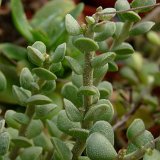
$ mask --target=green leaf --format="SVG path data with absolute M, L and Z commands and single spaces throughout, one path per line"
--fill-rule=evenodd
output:
M 105 24 L 105 28 L 102 32 L 98 33 L 95 34 L 94 40 L 99 42 L 102 41 L 106 40 L 108 38 L 113 36 L 116 30 L 116 27 L 114 22 L 108 22 Z
M 125 56 L 132 54 L 134 51 L 133 47 L 128 43 L 123 42 L 123 43 L 114 48 L 113 50 L 117 55 L 122 56 L 127 55 Z
M 46 126 L 50 135 L 53 137 L 59 137 L 60 138 L 62 134 L 62 133 L 58 128 L 56 124 L 52 121 L 50 120 L 46 120 Z
M 39 135 L 42 131 L 44 127 L 42 122 L 40 121 L 42 120 L 32 120 L 27 129 L 25 135 L 28 139 L 31 139 Z
M 26 137 L 19 136 L 15 138 L 12 138 L 12 141 L 15 145 L 16 146 L 20 147 L 25 148 L 32 146 L 32 145 L 31 141 L 26 138 Z
M 38 67 L 40 68 L 34 68 L 32 71 L 39 77 L 44 80 L 53 80 L 57 79 L 56 75 L 48 70 L 44 68 Z
M 93 40 L 89 38 L 85 38 L 83 37 L 81 38 L 77 38 L 74 42 L 74 46 L 80 50 L 81 52 L 85 53 L 98 50 L 99 47 L 97 43 Z
M 54 104 L 47 104 L 43 105 L 36 105 L 35 112 L 35 117 L 39 119 L 43 119 L 41 120 L 51 118 L 57 111 L 58 106 Z
M 92 120 L 96 121 L 103 120 L 110 122 L 112 119 L 114 115 L 114 110 L 112 105 L 109 100 L 104 99 L 100 99 L 97 103 L 92 106 L 86 114 L 84 118 L 86 120 Z
M 5 75 L 4 76 L 3 72 L 0 71 L 0 92 L 5 90 L 7 87 L 7 81 Z
M 43 54 L 37 49 L 31 46 L 29 46 L 27 47 L 28 53 L 28 57 L 31 62 L 37 66 L 42 66 L 42 65 L 45 60 L 44 54 Z
M 40 93 L 47 94 L 53 92 L 56 88 L 56 81 L 54 80 L 50 80 L 48 81 L 47 81 L 42 85 L 40 91 L 42 92 Z
M 61 160 L 71 160 L 72 158 L 72 153 L 69 149 L 65 143 L 57 138 L 51 138 L 51 141 L 57 152 L 58 156 Z
M 138 78 L 136 74 L 132 69 L 128 67 L 125 67 L 121 69 L 120 72 L 121 75 L 132 83 L 135 84 L 137 84 L 139 82 Z
M 86 114 L 84 118 L 84 120 L 89 121 L 99 119 L 103 113 L 107 112 L 109 110 L 109 106 L 106 104 L 100 104 L 92 106 Z
M 82 86 L 79 88 L 78 95 L 80 95 L 89 96 L 97 94 L 97 90 L 96 87 L 92 86 Z
M 111 19 L 117 14 L 115 13 L 111 14 L 111 12 L 116 12 L 116 9 L 112 8 L 107 8 L 103 9 L 101 12 L 100 10 L 100 14 L 102 14 L 100 17 L 100 19 L 106 21 Z
M 152 31 L 150 31 L 147 35 L 148 40 L 153 44 L 158 45 L 156 46 L 160 46 L 160 37 L 156 32 Z
M 70 134 L 74 137 L 78 139 L 86 140 L 89 134 L 89 131 L 85 129 L 79 128 L 73 128 L 69 130 Z
M 40 158 L 40 154 L 41 156 L 43 149 L 41 147 L 33 146 L 35 147 L 30 147 L 23 150 L 20 154 L 20 158 L 23 160 L 39 160 Z
M 52 100 L 46 96 L 45 95 L 37 94 L 38 95 L 34 95 L 27 99 L 26 103 L 30 105 L 39 105 L 48 104 L 52 102 Z
M 10 136 L 8 132 L 3 132 L 1 133 L 0 134 L 0 156 L 2 156 L 6 154 L 9 148 L 10 140 Z
M 71 16 L 73 15 L 67 14 L 65 18 L 65 23 L 66 29 L 69 34 L 74 36 L 77 35 L 81 34 L 81 28 L 77 21 Z
M 105 121 L 97 121 L 91 128 L 89 133 L 91 136 L 91 134 L 96 132 L 100 133 L 106 137 L 114 147 L 114 132 L 112 126 L 110 125 L 111 124 Z
M 55 63 L 61 62 L 64 58 L 65 57 L 66 49 L 66 43 L 64 43 L 60 45 L 56 48 L 55 52 L 52 54 L 52 62 Z
M 108 51 L 109 49 L 109 47 L 106 41 L 100 41 L 102 42 L 98 42 L 99 48 L 98 50 L 103 53 Z
M 146 152 L 143 158 L 143 160 L 159 160 L 160 154 L 160 152 L 157 150 L 155 149 L 153 150 L 148 153 Z
M 154 22 L 148 21 L 147 22 L 143 22 L 136 25 L 131 29 L 129 34 L 132 36 L 135 36 L 143 34 L 149 31 L 150 29 L 151 31 L 151 28 L 156 24 Z
M 94 84 L 96 84 L 96 85 L 103 79 L 106 74 L 108 70 L 108 64 L 105 65 L 101 67 L 98 67 L 94 69 L 93 77 L 94 79 Z
M 108 64 L 109 68 L 108 71 L 113 72 L 119 71 L 118 70 L 118 65 L 113 61 L 114 62 L 109 62 Z
M 34 79 L 29 69 L 25 67 L 26 68 L 23 68 L 20 74 L 20 85 L 24 88 L 29 90 L 32 89 L 32 84 L 34 81 Z
M 28 41 L 32 42 L 34 41 L 31 32 L 32 29 L 27 20 L 25 15 L 21 1 L 22 0 L 11 0 L 11 7 L 13 19 L 16 26 L 19 31 Z
M 48 151 L 53 149 L 53 146 L 50 140 L 50 137 L 46 136 L 46 134 L 42 132 L 42 133 L 34 138 L 33 139 L 34 145 L 37 146 L 42 147 L 44 151 Z
M 126 0 L 117 0 L 115 4 L 115 9 L 118 11 L 126 10 L 130 9 L 130 5 L 128 1 Z
M 5 114 L 5 120 L 8 126 L 16 129 L 19 129 L 20 125 L 17 121 L 13 119 L 13 116 L 16 112 L 12 110 L 7 110 L 7 112 Z
M 17 113 L 13 114 L 12 118 L 20 124 L 24 125 L 28 124 L 29 120 L 29 117 L 26 115 L 25 114 L 16 112 Z
M 117 38 L 119 37 L 122 31 L 124 24 L 123 22 L 117 22 L 115 23 L 116 27 L 116 30 L 114 34 L 114 37 Z
M 62 68 L 62 63 L 60 62 L 58 63 L 53 63 L 49 68 L 49 70 L 53 73 L 59 72 L 63 67 Z
M 94 68 L 103 66 L 109 62 L 114 60 L 114 59 L 116 55 L 114 52 L 109 52 L 102 54 L 98 56 L 97 56 L 94 58 L 93 59 L 91 63 L 92 67 L 94 67 Z
M 79 75 L 81 75 L 83 71 L 82 67 L 81 66 L 78 62 L 78 61 L 71 57 L 67 56 L 65 56 L 65 58 L 69 64 L 69 65 L 74 72 Z
M 112 85 L 110 82 L 104 81 L 102 82 L 100 82 L 97 87 L 100 93 L 101 100 L 102 99 L 103 99 L 107 98 L 112 95 L 113 90 Z
M 1 44 L 0 45 L 0 51 L 6 56 L 11 59 L 20 60 L 26 59 L 27 57 L 27 50 L 24 48 L 17 45 L 12 44 L 8 43 L 3 43 Z
M 87 156 L 92 160 L 112 160 L 116 158 L 117 156 L 117 154 L 114 148 L 107 138 L 101 134 L 96 132 L 96 133 L 91 134 L 88 138 L 86 142 L 86 148 Z
M 1 120 L 0 121 L 0 133 L 3 132 L 5 124 L 5 120 L 3 119 Z
M 97 23 L 95 24 L 93 28 L 93 31 L 96 32 L 101 32 L 105 29 L 106 25 L 106 22 L 102 21 L 103 22 Z
M 82 97 L 81 97 L 77 95 L 78 89 L 76 86 L 69 82 L 69 83 L 64 84 L 64 85 L 61 91 L 62 96 L 67 99 L 71 101 L 72 103 L 78 107 L 81 107 L 82 105 Z
M 21 87 L 20 87 L 13 85 L 12 90 L 13 94 L 20 105 L 25 106 L 26 105 L 26 101 L 29 100 L 27 99 L 31 97 L 31 92 L 28 90 L 24 89 Z
M 44 43 L 40 41 L 36 41 L 32 46 L 34 48 L 38 50 L 43 54 L 47 53 L 46 52 L 46 47 Z
M 68 117 L 67 116 L 66 112 L 63 110 L 59 112 L 57 120 L 57 125 L 60 130 L 65 133 L 70 135 L 70 131 L 69 130 L 73 128 L 80 128 L 80 123 L 78 122 L 74 122 L 70 121 Z
M 145 6 L 152 5 L 156 4 L 156 0 L 147 0 L 143 1 L 139 0 L 133 0 L 131 4 L 131 7 L 134 8 L 141 7 Z M 151 9 L 153 7 L 150 7 L 146 9 L 137 10 L 140 12 L 145 12 Z
M 79 110 L 76 108 L 72 102 L 66 99 L 64 99 L 64 105 L 66 113 L 69 119 L 74 122 L 78 122 L 82 121 L 83 117 Z
M 136 22 L 140 21 L 141 19 L 141 18 L 138 14 L 133 11 L 130 11 L 126 12 L 126 13 L 121 16 L 123 16 L 123 20 L 127 21 Z
M 74 72 L 72 72 L 72 82 L 75 86 L 79 88 L 80 87 L 82 86 L 83 80 L 83 79 L 82 75 L 79 75 Z
M 135 137 L 140 133 L 144 132 L 145 131 L 145 127 L 144 122 L 140 119 L 135 119 L 131 124 L 127 130 L 127 136 L 129 140 L 134 140 Z

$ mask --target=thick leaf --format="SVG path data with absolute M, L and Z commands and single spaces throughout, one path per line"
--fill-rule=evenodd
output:
M 116 9 L 112 8 L 107 8 L 103 9 L 101 12 L 100 10 L 100 14 L 102 14 L 100 17 L 100 19 L 106 21 L 111 19 L 117 14 L 115 13 L 111 14 L 111 12 L 116 12 Z
M 81 28 L 77 21 L 69 14 L 67 14 L 65 18 L 65 23 L 66 29 L 69 34 L 75 36 L 73 35 L 77 35 L 81 34 Z
M 110 125 L 111 124 L 105 121 L 97 121 L 91 128 L 89 133 L 91 136 L 91 134 L 96 132 L 100 133 L 106 137 L 110 142 L 113 146 L 114 144 L 114 132 L 112 126 Z
M 5 124 L 5 120 L 3 119 L 1 120 L 0 121 L 0 133 L 3 132 Z
M 29 100 L 27 99 L 31 97 L 31 92 L 28 90 L 24 89 L 24 88 L 13 85 L 12 90 L 13 94 L 20 105 L 25 106 L 26 105 L 26 101 Z
M 67 99 L 71 101 L 72 103 L 78 107 L 81 107 L 82 105 L 82 97 L 81 97 L 77 95 L 78 89 L 76 86 L 69 82 L 70 83 L 66 83 L 63 87 L 61 91 L 62 96 Z
M 5 76 L 0 70 L 0 92 L 5 90 L 7 87 L 7 81 Z
M 56 75 L 48 70 L 44 68 L 34 68 L 33 71 L 37 76 L 44 80 L 53 80 L 57 79 Z
M 153 44 L 160 46 L 160 37 L 156 32 L 152 31 L 150 31 L 147 35 L 148 40 Z
M 99 47 L 97 43 L 93 40 L 89 38 L 85 38 L 81 37 L 83 38 L 79 38 L 74 41 L 74 44 L 76 48 L 77 48 L 82 52 L 87 54 L 87 52 L 95 51 L 98 50 Z
M 29 90 L 32 89 L 32 84 L 34 81 L 34 79 L 29 69 L 25 67 L 26 68 L 23 68 L 20 74 L 20 85 L 24 88 Z
M 60 62 L 58 63 L 54 63 L 50 66 L 49 70 L 53 73 L 59 72 L 63 67 L 62 68 L 62 63 Z
M 67 56 L 65 56 L 65 58 L 69 64 L 69 65 L 74 72 L 79 75 L 81 75 L 83 71 L 82 67 L 81 66 L 78 62 L 78 61 L 71 57 Z
M 86 140 L 89 134 L 89 131 L 85 129 L 77 128 L 73 128 L 69 130 L 71 135 L 76 138 L 79 139 Z
M 50 140 L 50 137 L 46 136 L 46 135 L 43 131 L 42 133 L 34 138 L 33 139 L 34 145 L 37 146 L 44 148 L 42 149 L 46 151 L 54 149 L 53 148 L 53 146 Z
M 89 96 L 97 94 L 97 91 L 96 87 L 92 86 L 82 86 L 79 88 L 78 95 L 82 95 Z
M 13 114 L 12 118 L 20 124 L 25 125 L 26 123 L 27 125 L 29 121 L 29 117 L 23 113 L 21 113 L 15 112 L 17 113 Z
M 62 43 L 64 44 L 59 45 L 56 49 L 52 56 L 52 62 L 56 63 L 60 62 L 64 59 L 66 50 L 66 43 Z
M 42 66 L 42 65 L 45 60 L 44 54 L 43 54 L 37 49 L 31 46 L 29 46 L 27 47 L 28 53 L 28 57 L 31 62 L 37 66 Z
M 116 158 L 117 156 L 117 154 L 114 148 L 107 138 L 101 134 L 99 133 L 94 133 L 90 135 L 86 142 L 86 150 L 88 157 L 92 160 L 112 160 Z
M 40 121 L 42 120 L 32 120 L 27 129 L 25 135 L 28 139 L 31 139 L 37 136 L 42 132 L 43 128 L 44 127 L 42 122 Z
M 19 136 L 15 138 L 12 138 L 12 142 L 17 146 L 19 147 L 26 148 L 32 146 L 32 145 L 31 141 L 26 138 L 26 137 Z
M 34 95 L 27 99 L 26 103 L 32 105 L 39 105 L 48 104 L 52 102 L 52 100 L 46 96 L 38 94 L 36 95 Z
M 76 108 L 72 102 L 66 99 L 64 99 L 64 105 L 66 113 L 69 119 L 74 122 L 78 122 L 82 121 L 83 117 L 79 110 Z
M 47 53 L 46 52 L 46 47 L 44 43 L 40 41 L 36 41 L 32 46 L 34 48 L 38 50 L 43 54 Z
M 57 120 L 57 125 L 60 130 L 67 134 L 70 134 L 70 131 L 69 130 L 73 128 L 80 128 L 80 123 L 78 122 L 74 122 L 70 121 L 66 114 L 67 113 L 63 110 L 59 112 Z
M 156 4 L 156 0 L 144 0 L 146 1 L 138 0 L 133 0 L 131 4 L 131 7 L 134 8 L 145 6 L 152 5 Z M 147 9 L 143 9 L 137 11 L 141 12 L 145 12 L 151 9 L 151 7 Z
M 132 83 L 135 84 L 137 84 L 139 80 L 138 79 L 137 75 L 136 74 L 132 69 L 128 67 L 125 67 L 120 70 L 121 75 Z
M 57 105 L 53 104 L 46 104 L 44 105 L 37 105 L 35 109 L 35 114 L 36 118 L 43 119 L 47 119 L 53 116 L 57 111 Z
M 97 87 L 99 90 L 101 99 L 103 99 L 107 98 L 112 95 L 113 90 L 112 85 L 110 82 L 104 81 L 102 83 L 101 81 Z
M 71 160 L 72 158 L 72 153 L 69 149 L 65 143 L 57 138 L 51 138 L 52 143 L 56 150 L 59 158 L 62 160 Z
M 11 0 L 11 7 L 13 19 L 16 26 L 19 31 L 28 41 L 33 42 L 33 37 L 30 30 L 32 29 L 27 20 L 24 12 L 21 0 Z
M 42 93 L 47 94 L 53 92 L 56 88 L 56 84 L 55 80 L 48 80 L 50 81 L 46 81 L 42 86 L 40 90 L 41 92 Z
M 35 147 L 30 147 L 23 150 L 20 154 L 20 158 L 23 160 L 39 160 L 40 159 L 40 155 L 42 154 L 43 149 L 40 147 L 33 146 Z
M 12 110 L 7 110 L 7 112 L 5 114 L 5 120 L 8 126 L 16 129 L 19 129 L 20 125 L 17 121 L 13 119 L 13 116 L 16 112 Z
M 141 19 L 141 18 L 138 14 L 133 11 L 128 11 L 130 12 L 125 12 L 127 13 L 123 14 L 123 20 L 127 21 L 136 22 L 140 21 Z
M 2 156 L 6 154 L 9 148 L 10 140 L 10 136 L 8 132 L 3 132 L 1 133 L 0 134 L 0 156 Z
M 80 87 L 81 87 L 83 83 L 83 79 L 82 75 L 79 75 L 73 72 L 72 73 L 72 82 L 75 86 L 79 88 Z
M 156 24 L 154 22 L 148 21 L 147 22 L 143 22 L 136 25 L 130 30 L 130 34 L 131 36 L 135 36 L 143 34 L 149 31 L 150 29 L 151 31 L 151 28 Z
M 107 38 L 112 37 L 116 30 L 116 27 L 114 22 L 108 22 L 105 24 L 105 28 L 102 32 L 98 33 L 95 34 L 94 40 L 99 42 L 102 41 L 106 40 Z
M 112 105 L 109 100 L 104 99 L 100 99 L 97 103 L 92 106 L 86 114 L 84 118 L 86 120 L 92 120 L 96 121 L 103 120 L 110 122 L 112 119 L 114 115 L 114 110 Z
M 0 45 L 0 52 L 1 52 L 7 56 L 9 58 L 17 60 L 22 60 L 27 58 L 27 50 L 24 48 L 13 44 L 7 43 L 3 43 L 1 44 Z
M 109 62 L 114 60 L 114 59 L 116 55 L 114 52 L 109 52 L 102 54 L 94 58 L 91 63 L 92 67 L 99 67 L 103 66 Z

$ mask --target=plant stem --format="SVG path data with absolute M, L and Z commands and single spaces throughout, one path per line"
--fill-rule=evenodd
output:
M 89 52 L 91 53 L 86 53 L 85 56 L 85 60 L 83 76 L 83 86 L 92 86 L 93 84 L 93 69 L 91 65 L 91 61 L 94 55 L 94 52 Z M 77 140 L 72 150 L 73 156 L 72 160 L 78 160 L 78 157 L 81 155 L 85 148 L 86 143 L 84 143 L 86 142 L 78 139 Z M 83 98 L 84 112 L 84 116 L 86 113 L 89 109 L 92 104 L 92 96 L 84 96 Z M 82 128 L 89 129 L 91 125 L 91 122 L 86 122 L 86 121 L 84 122 L 83 120 L 82 124 Z

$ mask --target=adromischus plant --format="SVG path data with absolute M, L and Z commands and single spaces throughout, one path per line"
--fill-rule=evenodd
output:
M 134 52 L 133 48 L 130 44 L 123 42 L 131 35 L 138 35 L 149 31 L 155 23 L 151 22 L 145 22 L 134 25 L 134 23 L 140 21 L 140 17 L 137 13 L 148 10 L 148 5 L 155 5 L 156 0 L 148 0 L 144 3 L 140 0 L 135 0 L 130 4 L 125 0 L 117 0 L 115 8 L 105 8 L 99 7 L 94 15 L 86 17 L 86 24 L 79 25 L 78 23 L 70 14 L 66 15 L 65 22 L 66 30 L 72 37 L 73 45 L 84 54 L 84 62 L 80 63 L 70 56 L 65 56 L 66 44 L 64 43 L 58 46 L 52 55 L 46 54 L 46 46 L 41 42 L 36 42 L 31 46 L 28 47 L 28 56 L 30 61 L 37 66 L 31 72 L 28 68 L 24 68 L 20 75 L 20 87 L 13 85 L 13 92 L 19 104 L 26 107 L 26 112 L 24 113 L 8 110 L 6 113 L 5 118 L 8 128 L 4 129 L 4 120 L 0 124 L 0 137 L 4 138 L 0 142 L 0 151 L 1 159 L 22 160 L 36 160 L 40 159 L 45 160 L 116 160 L 124 160 L 139 159 L 150 160 L 160 156 L 159 150 L 159 137 L 155 140 L 150 132 L 145 129 L 145 125 L 141 119 L 134 120 L 127 130 L 127 137 L 129 141 L 127 149 L 117 153 L 114 147 L 114 135 L 113 128 L 110 124 L 114 115 L 114 110 L 112 104 L 108 99 L 112 92 L 112 86 L 108 81 L 101 81 L 108 70 L 113 71 L 118 69 L 115 60 L 124 59 Z M 64 109 L 59 112 L 57 117 L 58 108 L 47 95 L 47 92 L 52 92 L 55 88 L 56 75 L 53 73 L 65 58 L 72 70 L 72 81 L 64 85 L 62 89 L 62 94 L 64 98 Z M 111 21 L 117 12 L 122 22 L 115 22 Z M 112 46 L 106 47 L 106 40 L 112 38 Z M 100 51 L 103 53 L 96 56 L 96 51 Z M 137 12 L 133 11 L 135 7 L 139 7 Z M 10 137 L 11 139 L 10 147 L 8 151 Z

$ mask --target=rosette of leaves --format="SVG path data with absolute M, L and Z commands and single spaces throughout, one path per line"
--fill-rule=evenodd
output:
M 124 154 L 124 157 L 117 154 L 117 153 L 114 147 L 114 135 L 112 126 L 110 124 L 114 115 L 114 109 L 108 98 L 112 93 L 112 86 L 109 82 L 101 81 L 108 70 L 113 71 L 118 70 L 115 61 L 122 59 L 128 58 L 134 51 L 133 47 L 128 43 L 124 42 L 128 37 L 130 35 L 137 35 L 142 34 L 150 30 L 154 24 L 153 22 L 134 24 L 141 20 L 137 12 L 122 12 L 120 16 L 122 21 L 116 23 L 111 20 L 116 15 L 116 9 L 120 11 L 127 10 L 131 7 L 128 1 L 124 1 L 118 0 L 116 3 L 115 8 L 105 8 L 99 7 L 94 15 L 85 17 L 87 23 L 81 25 L 69 14 L 66 15 L 65 22 L 67 32 L 72 36 L 72 43 L 84 56 L 84 62 L 82 63 L 71 57 L 65 56 L 66 61 L 72 70 L 72 82 L 66 83 L 62 89 L 62 94 L 64 98 L 64 106 L 65 110 L 61 111 L 58 115 L 57 124 L 58 128 L 64 133 L 76 139 L 76 141 L 70 152 L 72 155 L 72 160 L 84 159 L 99 160 L 128 159 L 132 158 L 132 155 Z M 153 136 L 147 133 L 140 144 L 137 141 L 138 147 L 145 145 L 144 139 L 149 136 L 150 138 L 148 142 L 150 144 L 149 147 L 152 146 Z M 108 39 L 113 39 L 112 44 L 110 48 L 104 47 Z M 139 155 L 135 152 L 137 160 L 144 156 L 144 152 Z M 102 51 L 102 54 L 96 56 L 96 51 Z M 86 148 L 85 157 L 81 155 Z M 130 133 L 137 135 L 133 129 Z M 141 6 L 138 1 L 137 7 Z M 136 127 L 137 131 L 138 131 L 140 127 Z M 124 9 L 124 3 L 126 7 Z M 138 136 L 137 139 L 141 139 Z M 62 155 L 62 151 L 59 155 Z M 56 151 L 59 152 L 58 148 Z

